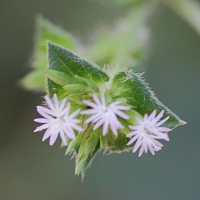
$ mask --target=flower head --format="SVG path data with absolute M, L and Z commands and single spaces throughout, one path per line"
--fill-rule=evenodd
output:
M 94 102 L 89 101 L 85 100 L 83 101 L 86 105 L 91 107 L 92 109 L 85 110 L 80 113 L 86 115 L 91 115 L 86 121 L 86 123 L 92 122 L 96 124 L 94 125 L 93 129 L 95 130 L 101 126 L 102 124 L 103 126 L 103 130 L 102 132 L 104 136 L 105 136 L 108 131 L 109 125 L 114 135 L 117 135 L 117 129 L 122 129 L 124 128 L 120 121 L 118 120 L 117 116 L 118 116 L 125 119 L 129 119 L 129 116 L 127 115 L 123 112 L 120 110 L 127 110 L 131 109 L 127 106 L 121 105 L 121 101 L 116 101 L 108 105 L 106 105 L 106 102 L 104 94 L 101 94 L 101 98 L 100 100 L 96 94 L 94 94 L 93 97 Z
M 159 127 L 163 124 L 169 119 L 169 116 L 164 119 L 160 121 L 159 121 L 162 117 L 165 111 L 161 111 L 156 117 L 156 110 L 154 110 L 149 116 L 145 114 L 143 119 L 137 118 L 136 119 L 138 123 L 138 125 L 134 126 L 130 125 L 129 127 L 133 130 L 128 135 L 127 133 L 127 137 L 134 137 L 126 144 L 128 145 L 133 144 L 136 140 L 136 142 L 133 148 L 133 153 L 135 153 L 141 146 L 139 153 L 139 158 L 143 153 L 143 152 L 147 153 L 148 149 L 154 155 L 156 150 L 157 151 L 161 150 L 161 149 L 163 145 L 156 139 L 162 139 L 168 141 L 169 141 L 169 138 L 167 132 L 169 132 L 171 129 L 164 127 Z
M 49 144 L 52 145 L 54 144 L 59 134 L 61 138 L 63 143 L 66 144 L 66 136 L 67 136 L 71 139 L 75 139 L 75 134 L 73 129 L 77 130 L 78 131 L 83 131 L 83 129 L 79 126 L 76 124 L 82 122 L 78 119 L 74 119 L 74 118 L 80 111 L 81 110 L 77 110 L 70 115 L 69 116 L 70 108 L 70 103 L 67 103 L 67 107 L 66 104 L 67 98 L 65 98 L 59 103 L 56 93 L 55 95 L 54 93 L 52 101 L 46 94 L 45 99 L 47 104 L 49 108 L 48 108 L 41 106 L 37 106 L 37 110 L 40 115 L 44 117 L 42 118 L 38 118 L 33 121 L 44 124 L 42 125 L 37 127 L 34 131 L 35 132 L 41 131 L 45 129 L 47 129 L 43 137 L 42 141 L 46 140 L 49 136 L 50 138 Z

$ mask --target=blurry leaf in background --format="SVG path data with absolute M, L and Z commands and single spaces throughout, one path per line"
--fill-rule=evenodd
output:
M 149 14 L 149 4 L 142 1 L 139 2 L 143 2 L 137 6 L 137 9 L 132 9 L 131 13 L 129 13 L 128 18 L 122 22 L 118 22 L 119 29 L 114 32 L 111 32 L 107 35 L 101 36 L 92 46 L 89 51 L 85 50 L 84 52 L 85 56 L 92 60 L 96 62 L 101 66 L 108 64 L 114 66 L 119 65 L 119 67 L 137 67 L 143 59 L 145 55 L 145 48 L 147 40 L 149 35 L 149 31 L 145 24 Z M 68 34 L 48 21 L 41 17 L 37 17 L 37 31 L 32 66 L 34 70 L 26 75 L 21 81 L 23 87 L 28 90 L 45 90 L 45 80 L 43 72 L 47 67 L 47 55 L 46 41 L 51 41 L 51 42 L 64 47 L 70 50 L 75 50 L 75 43 L 72 37 Z
M 129 5 L 137 6 L 142 3 L 148 0 L 113 0 L 120 4 L 124 5 L 128 5 L 131 6 Z
M 28 73 L 21 81 L 21 83 L 24 88 L 28 90 L 43 90 L 45 87 L 45 80 L 44 71 L 47 67 L 47 46 L 46 42 L 49 40 L 54 43 L 62 46 L 68 49 L 73 50 L 75 49 L 75 44 L 74 40 L 71 35 L 70 35 L 61 29 L 40 16 L 38 16 L 36 21 L 37 25 L 37 29 L 35 39 L 35 45 L 32 63 L 31 65 L 34 70 Z
M 93 60 L 98 64 L 102 66 L 106 64 L 113 66 L 119 65 L 120 68 L 129 67 L 136 67 L 139 63 L 144 57 L 145 53 L 145 46 L 149 35 L 149 31 L 145 24 L 149 16 L 150 11 L 149 6 L 151 7 L 149 3 L 143 3 L 135 9 L 131 9 L 131 12 L 129 13 L 127 18 L 122 21 L 118 22 L 118 28 L 115 30 L 105 34 L 97 39 L 97 40 L 92 46 L 88 53 L 88 57 Z
M 200 34 L 200 5 L 197 1 L 191 0 L 164 0 L 166 1 L 162 1 L 167 5 L 171 7 L 175 12 L 176 13 L 185 20 Z

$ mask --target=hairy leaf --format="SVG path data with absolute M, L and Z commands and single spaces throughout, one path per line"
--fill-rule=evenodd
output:
M 108 75 L 99 69 L 83 59 L 77 56 L 73 53 L 61 47 L 56 45 L 49 42 L 48 45 L 49 68 L 50 69 L 55 70 L 66 73 L 75 79 L 78 76 L 88 79 L 95 83 L 99 83 L 100 84 L 104 82 L 107 82 L 109 79 Z M 57 88 L 57 84 L 49 80 L 48 83 L 48 87 L 50 95 L 54 93 Z
M 115 77 L 112 84 L 112 90 L 114 90 L 117 88 L 121 87 L 127 89 L 122 95 L 122 96 L 128 100 L 128 104 L 132 105 L 137 112 L 142 115 L 146 114 L 144 113 L 150 114 L 153 110 L 157 110 L 157 113 L 164 109 L 165 112 L 163 118 L 170 116 L 170 118 L 165 124 L 166 127 L 173 128 L 177 126 L 177 125 L 184 124 L 184 122 L 175 114 L 171 111 L 159 101 L 151 90 L 150 88 L 139 75 L 133 72 L 129 72 L 125 73 L 126 72 L 119 72 Z

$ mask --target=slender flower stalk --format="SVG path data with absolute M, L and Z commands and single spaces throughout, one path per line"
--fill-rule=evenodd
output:
M 114 135 L 117 135 L 117 129 L 122 129 L 124 128 L 120 121 L 119 121 L 117 116 L 118 116 L 124 119 L 129 119 L 129 116 L 127 115 L 123 112 L 120 110 L 127 110 L 131 109 L 127 106 L 121 105 L 121 101 L 116 101 L 108 105 L 106 105 L 106 102 L 104 94 L 102 92 L 101 97 L 101 99 L 100 100 L 96 94 L 93 95 L 93 98 L 94 102 L 89 101 L 85 100 L 83 102 L 88 106 L 92 108 L 90 109 L 82 111 L 81 110 L 81 114 L 86 115 L 91 115 L 86 121 L 86 123 L 90 123 L 91 122 L 95 124 L 93 128 L 93 130 L 95 130 L 101 126 L 102 124 L 103 126 L 103 128 L 102 133 L 104 137 L 107 134 L 109 126 L 110 127 Z
M 55 142 L 58 136 L 59 134 L 60 136 L 62 141 L 66 146 L 66 136 L 70 138 L 71 139 L 75 139 L 75 136 L 74 129 L 78 131 L 83 131 L 83 128 L 82 128 L 76 124 L 82 122 L 78 119 L 73 118 L 76 117 L 80 111 L 80 109 L 77 110 L 70 115 L 69 116 L 70 108 L 70 102 L 69 104 L 68 102 L 66 107 L 67 98 L 65 98 L 59 103 L 56 93 L 55 95 L 54 93 L 52 101 L 46 94 L 45 99 L 47 104 L 49 108 L 41 106 L 37 106 L 37 110 L 40 115 L 44 117 L 42 118 L 38 118 L 33 121 L 44 124 L 42 125 L 37 127 L 34 131 L 35 132 L 41 131 L 45 129 L 47 129 L 43 137 L 42 141 L 43 141 L 50 137 L 49 145 L 50 143 L 51 147 Z
M 140 146 L 139 157 L 143 154 L 143 152 L 147 153 L 148 150 L 154 155 L 156 151 L 160 151 L 163 145 L 156 139 L 162 139 L 168 141 L 169 141 L 168 133 L 171 129 L 164 127 L 159 127 L 163 124 L 169 119 L 169 116 L 164 119 L 160 121 L 159 120 L 163 117 L 164 111 L 161 111 L 156 117 L 156 110 L 154 110 L 149 116 L 145 114 L 143 119 L 137 118 L 136 119 L 138 123 L 138 125 L 134 126 L 130 125 L 129 128 L 133 130 L 128 134 L 127 133 L 127 137 L 134 137 L 126 144 L 129 145 L 135 142 L 136 142 L 133 148 L 133 153 L 135 153 L 139 148 Z

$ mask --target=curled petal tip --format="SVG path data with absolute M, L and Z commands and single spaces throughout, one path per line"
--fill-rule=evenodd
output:
M 35 133 L 36 132 L 42 131 L 38 126 L 33 132 Z

